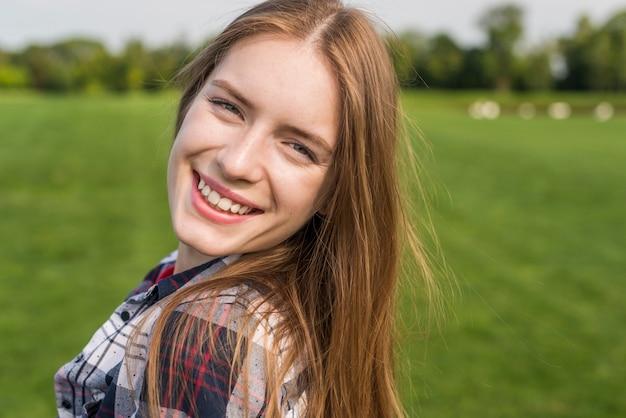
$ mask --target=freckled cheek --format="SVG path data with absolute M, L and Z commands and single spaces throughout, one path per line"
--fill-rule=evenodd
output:
M 181 128 L 174 142 L 174 146 L 180 146 L 182 154 L 196 154 L 214 146 L 221 141 L 232 136 L 233 133 L 215 124 L 213 120 L 208 117 L 192 117 L 187 119 Z
M 282 194 L 285 202 L 289 202 L 288 206 L 294 216 L 306 214 L 312 214 L 317 210 L 316 206 L 319 206 L 318 198 L 319 199 L 322 183 L 322 177 L 309 178 L 305 176 L 304 178 L 300 178 L 296 181 L 289 183 L 290 187 L 284 187 Z
M 210 131 L 206 128 L 202 129 L 198 127 L 196 128 L 187 130 L 184 136 L 179 137 L 180 143 L 179 142 L 180 151 L 181 155 L 192 155 L 202 151 L 209 145 L 209 141 L 212 136 Z

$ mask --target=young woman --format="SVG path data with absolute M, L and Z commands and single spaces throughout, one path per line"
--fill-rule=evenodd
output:
M 401 235 L 406 233 L 395 164 L 399 117 L 395 76 L 385 48 L 367 16 L 334 0 L 269 0 L 241 15 L 182 71 L 186 86 L 180 103 L 175 138 L 168 166 L 168 190 L 173 226 L 180 243 L 177 251 L 160 262 L 98 331 L 79 356 L 61 368 L 55 378 L 59 416 L 278 417 L 387 417 L 403 415 L 394 386 L 393 365 L 394 296 L 399 266 Z M 427 276 L 423 255 L 412 246 L 415 256 Z

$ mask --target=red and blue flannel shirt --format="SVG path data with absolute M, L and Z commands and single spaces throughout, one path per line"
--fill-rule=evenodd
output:
M 272 308 L 260 304 L 261 297 L 244 285 L 193 301 L 194 306 L 180 306 L 173 315 L 193 315 L 200 319 L 214 324 L 214 345 L 220 350 L 203 350 L 202 354 L 185 352 L 182 359 L 176 359 L 190 391 L 181 391 L 180 396 L 162 391 L 161 417 L 263 417 L 267 406 L 266 387 L 268 371 L 265 367 L 267 355 L 278 356 L 279 363 L 289 342 L 274 341 L 272 327 L 279 319 L 275 313 L 263 319 L 258 314 Z M 145 405 L 141 395 L 145 377 L 144 372 L 152 327 L 161 310 L 157 302 L 183 287 L 207 278 L 234 260 L 236 256 L 220 258 L 184 272 L 163 278 L 177 260 L 175 251 L 159 263 L 96 332 L 88 344 L 76 358 L 62 367 L 55 376 L 56 401 L 59 417 L 143 417 Z M 284 417 L 293 418 L 302 416 L 306 404 L 305 393 L 296 398 L 289 394 L 304 392 L 298 390 L 300 368 L 295 364 L 280 388 L 282 397 L 280 406 Z M 253 339 L 245 354 L 250 362 L 246 372 L 231 369 L 234 348 L 227 343 L 242 330 L 237 326 L 237 319 L 251 312 L 259 319 L 254 327 L 246 331 L 245 339 Z M 141 329 L 130 347 L 127 343 L 139 325 Z M 163 386 L 167 387 L 169 376 L 163 377 Z M 164 352 L 166 357 L 170 349 L 165 341 Z M 192 400 L 185 396 L 185 392 L 193 394 Z M 231 380 L 233 370 L 236 378 Z

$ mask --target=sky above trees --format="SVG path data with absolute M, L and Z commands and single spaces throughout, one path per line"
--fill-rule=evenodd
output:
M 102 41 L 111 48 L 122 48 L 130 38 L 138 38 L 154 46 L 180 39 L 193 43 L 200 41 L 224 25 L 244 9 L 257 2 L 257 0 L 133 0 L 110 0 L 106 2 L 87 2 L 79 0 L 21 0 L 17 2 L 4 2 L 0 16 L 0 48 L 10 49 L 19 48 L 31 43 L 48 43 L 75 36 L 90 37 Z M 485 41 L 477 22 L 485 10 L 504 1 L 490 0 L 346 0 L 346 2 L 370 10 L 381 17 L 396 31 L 414 28 L 430 34 L 446 31 L 466 46 Z M 532 43 L 574 32 L 576 22 L 583 13 L 587 14 L 595 21 L 603 21 L 620 9 L 626 7 L 624 0 L 519 0 L 513 2 L 525 10 L 525 37 Z

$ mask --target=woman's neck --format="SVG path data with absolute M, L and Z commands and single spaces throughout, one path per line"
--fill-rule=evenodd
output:
M 179 242 L 177 259 L 175 265 L 174 273 L 176 274 L 205 263 L 212 260 L 216 258 L 216 257 L 203 254 L 199 252 L 193 248 L 181 242 Z

